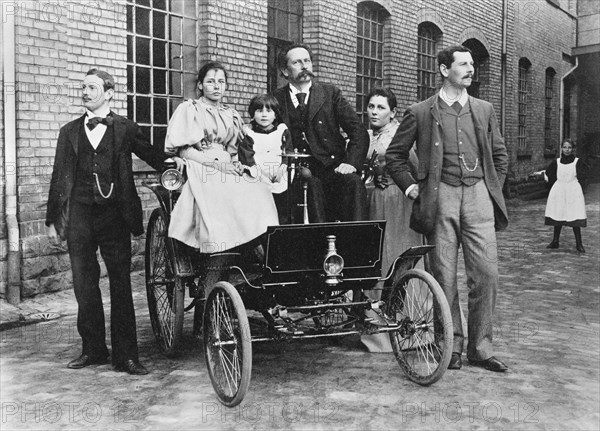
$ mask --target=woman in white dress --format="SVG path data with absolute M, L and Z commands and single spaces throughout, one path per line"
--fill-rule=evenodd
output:
M 554 232 L 553 241 L 546 247 L 552 249 L 559 248 L 559 237 L 563 226 L 572 226 L 576 241 L 576 248 L 578 252 L 585 253 L 581 236 L 581 227 L 586 227 L 587 221 L 583 191 L 579 181 L 584 175 L 585 167 L 574 154 L 575 144 L 566 139 L 561 146 L 561 157 L 553 161 L 543 173 L 545 179 L 552 187 L 549 193 L 545 214 L 545 224 L 554 226 Z
M 238 112 L 221 102 L 227 86 L 227 74 L 221 63 L 209 62 L 200 69 L 197 84 L 201 97 L 195 100 L 187 100 L 177 107 L 169 123 L 165 144 L 165 150 L 186 160 L 188 179 L 172 212 L 168 235 L 204 253 L 213 253 L 228 250 L 256 239 L 266 231 L 268 226 L 278 224 L 277 210 L 271 193 L 266 183 L 247 174 L 246 166 L 240 162 L 245 138 L 242 119 Z M 244 160 L 253 158 L 250 151 Z

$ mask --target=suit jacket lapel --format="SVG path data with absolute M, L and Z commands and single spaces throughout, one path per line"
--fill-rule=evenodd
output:
M 126 132 L 126 124 L 124 118 L 114 113 L 112 113 L 114 120 L 113 126 L 114 130 L 114 147 L 116 152 L 117 150 L 124 140 Z
M 74 152 L 77 157 L 78 154 L 78 148 L 80 133 L 85 133 L 85 130 L 81 130 L 85 126 L 84 122 L 86 114 L 82 115 L 75 124 L 75 127 L 72 128 L 69 133 L 69 139 L 71 143 Z
M 308 106 L 308 121 L 310 122 L 316 114 L 319 111 L 325 100 L 322 88 L 317 84 L 313 82 L 312 86 L 311 86 L 309 99 Z
M 438 125 L 441 124 L 441 119 L 439 111 L 439 93 L 437 93 L 433 96 L 432 101 L 430 107 L 431 114 L 434 119 L 438 124 Z
M 486 123 L 484 113 L 481 105 L 478 100 L 470 96 L 469 97 L 470 109 L 474 127 L 477 140 L 480 151 L 484 151 L 483 145 L 485 132 L 484 125 Z

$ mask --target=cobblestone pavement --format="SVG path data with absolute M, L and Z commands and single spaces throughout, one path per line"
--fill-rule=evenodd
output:
M 356 337 L 342 340 L 285 344 L 255 344 L 251 387 L 242 405 L 229 410 L 216 402 L 198 342 L 191 335 L 191 316 L 186 316 L 186 346 L 180 358 L 167 359 L 158 352 L 149 323 L 142 273 L 134 274 L 140 355 L 151 374 L 139 377 L 115 372 L 107 365 L 75 370 L 65 368 L 67 362 L 81 353 L 76 327 L 76 305 L 71 291 L 35 297 L 16 309 L 2 303 L 3 320 L 36 311 L 61 313 L 61 319 L 13 328 L 0 332 L 1 429 L 103 429 L 131 430 L 198 429 L 255 430 L 278 429 L 342 429 L 353 430 L 386 429 L 508 429 L 547 430 L 600 429 L 599 244 L 600 228 L 599 183 L 586 190 L 588 226 L 583 233 L 587 254 L 577 254 L 571 229 L 563 231 L 560 250 L 546 250 L 545 245 L 551 240 L 551 228 L 543 225 L 544 200 L 509 202 L 511 224 L 508 230 L 499 234 L 501 289 L 498 295 L 495 343 L 497 355 L 511 367 L 509 373 L 497 374 L 466 365 L 459 371 L 448 371 L 439 382 L 429 387 L 416 386 L 403 375 L 392 354 L 368 354 L 359 347 Z M 460 298 L 467 300 L 464 288 Z

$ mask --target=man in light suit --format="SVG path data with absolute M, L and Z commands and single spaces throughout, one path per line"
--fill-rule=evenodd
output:
M 498 282 L 498 260 L 495 230 L 505 229 L 508 221 L 502 190 L 508 167 L 507 151 L 499 129 L 494 109 L 490 103 L 469 96 L 466 89 L 471 84 L 474 70 L 472 54 L 466 47 L 459 45 L 446 48 L 438 53 L 438 62 L 444 85 L 433 97 L 409 107 L 386 153 L 387 168 L 393 179 L 408 197 L 415 200 L 411 218 L 411 228 L 426 235 L 429 243 L 437 247 L 431 258 L 431 269 L 435 278 L 440 282 L 450 305 L 454 329 L 454 347 L 449 369 L 461 369 L 464 338 L 457 286 L 458 249 L 462 244 L 468 288 L 468 334 L 467 357 L 470 364 L 499 372 L 506 371 L 508 367 L 494 356 L 492 348 L 493 319 Z M 419 164 L 416 179 L 409 171 L 408 162 L 409 152 L 415 141 Z
M 52 241 L 58 241 L 57 227 L 63 205 L 68 204 L 70 211 L 68 227 L 61 235 L 66 237 L 72 267 L 74 291 L 78 305 L 77 327 L 82 340 L 82 355 L 67 365 L 71 370 L 108 362 L 109 353 L 105 341 L 105 319 L 99 283 L 100 269 L 96 254 L 98 247 L 106 266 L 110 283 L 112 359 L 115 370 L 137 375 L 147 374 L 147 370 L 140 364 L 138 356 L 135 318 L 130 279 L 131 261 L 131 235 L 143 234 L 141 201 L 137 193 L 132 171 L 132 151 L 156 169 L 162 169 L 167 154 L 147 143 L 137 124 L 112 112 L 108 105 L 114 94 L 114 78 L 106 72 L 92 68 L 84 78 L 82 85 L 82 98 L 86 111 L 84 115 L 62 127 L 59 134 L 48 199 L 46 221 L 48 234 Z
M 337 87 L 313 81 L 312 54 L 308 45 L 295 44 L 282 51 L 278 60 L 279 70 L 290 84 L 276 90 L 274 94 L 280 105 L 282 117 L 291 133 L 294 148 L 311 155 L 310 169 L 312 175 L 308 178 L 309 210 L 309 218 L 311 222 L 366 220 L 368 218 L 366 190 L 360 176 L 369 146 L 368 134 L 355 111 L 345 99 Z M 349 142 L 341 135 L 340 128 L 347 134 Z

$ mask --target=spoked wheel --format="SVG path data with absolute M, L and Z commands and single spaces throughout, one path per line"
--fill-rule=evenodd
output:
M 243 399 L 248 389 L 251 377 L 252 357 L 251 335 L 246 310 L 239 294 L 235 288 L 229 283 L 221 281 L 216 283 L 210 291 L 205 306 L 203 328 L 204 348 L 206 362 L 213 387 L 219 399 L 225 406 L 232 407 L 238 405 Z
M 437 282 L 431 275 L 420 269 L 414 269 L 405 272 L 399 279 L 394 281 L 392 289 L 384 290 L 385 313 L 391 318 L 396 320 L 400 326 L 399 331 L 390 332 L 390 338 L 393 350 L 400 366 L 410 380 L 422 385 L 429 385 L 440 379 L 446 370 L 451 358 L 453 342 L 453 328 L 449 307 L 443 291 Z
M 184 287 L 181 279 L 175 276 L 175 266 L 173 244 L 167 237 L 167 224 L 165 212 L 158 207 L 152 213 L 148 225 L 145 254 L 145 265 L 146 285 L 148 305 L 153 331 L 160 348 L 163 353 L 168 356 L 175 356 L 182 337 L 184 310 Z

